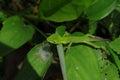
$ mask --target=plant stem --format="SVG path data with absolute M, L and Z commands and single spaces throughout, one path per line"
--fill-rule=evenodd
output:
M 23 18 L 26 22 L 33 26 L 34 29 L 40 33 L 43 37 L 47 38 L 47 35 L 46 37 L 45 33 L 35 26 L 29 21 L 24 18 Z
M 57 49 L 60 61 L 60 64 L 62 72 L 63 78 L 65 80 L 67 80 L 66 69 L 64 56 L 64 51 L 63 46 L 64 45 L 61 44 L 57 45 Z
M 34 26 L 34 27 L 36 30 L 37 31 L 44 37 L 47 38 L 47 37 L 41 30 Z

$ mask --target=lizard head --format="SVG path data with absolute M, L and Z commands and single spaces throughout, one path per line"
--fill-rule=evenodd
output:
M 50 35 L 47 39 L 47 41 L 53 44 L 61 44 L 62 42 L 62 37 L 58 34 L 54 34 Z

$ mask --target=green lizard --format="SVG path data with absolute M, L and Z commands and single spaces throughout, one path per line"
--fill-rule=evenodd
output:
M 95 36 L 88 34 L 81 36 L 71 36 L 73 35 L 63 36 L 63 37 L 58 34 L 53 34 L 47 38 L 47 41 L 53 44 L 63 44 L 76 43 L 83 43 L 95 48 L 100 48 L 100 47 L 92 43 L 92 41 L 101 41 L 95 37 L 97 36 Z
M 54 33 L 56 34 L 53 34 L 47 38 L 47 41 L 53 44 L 57 44 L 57 48 L 59 57 L 60 59 L 60 63 L 61 67 L 64 80 L 67 80 L 66 69 L 64 57 L 64 53 L 63 46 L 60 44 L 69 44 L 68 47 L 69 50 L 69 46 L 70 47 L 72 43 L 84 43 L 95 48 L 102 48 L 92 43 L 91 41 L 98 41 L 98 39 L 96 39 L 96 37 L 89 34 L 88 34 L 81 36 L 73 36 L 68 33 L 67 35 L 65 34 L 62 36 L 58 35 L 60 34 Z

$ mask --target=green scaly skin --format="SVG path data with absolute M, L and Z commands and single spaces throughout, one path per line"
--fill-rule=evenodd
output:
M 63 44 L 76 43 L 82 43 L 86 44 L 95 48 L 100 48 L 100 47 L 92 43 L 92 41 L 98 41 L 98 39 L 96 39 L 96 37 L 92 35 L 88 34 L 87 34 L 83 36 L 64 36 L 62 37 L 58 34 L 53 34 L 47 38 L 47 41 L 53 44 Z

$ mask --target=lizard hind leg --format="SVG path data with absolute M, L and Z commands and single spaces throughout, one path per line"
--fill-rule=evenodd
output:
M 68 52 L 69 51 L 71 46 L 72 46 L 72 42 L 70 43 L 64 48 L 65 52 Z

